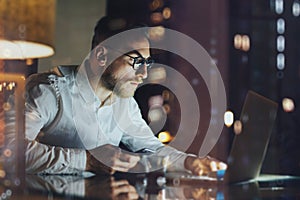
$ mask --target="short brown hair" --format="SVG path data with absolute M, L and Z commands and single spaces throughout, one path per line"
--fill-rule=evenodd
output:
M 120 17 L 111 17 L 105 16 L 98 21 L 94 29 L 94 34 L 92 40 L 92 44 L 91 49 L 93 49 L 103 41 L 112 36 L 127 30 L 134 29 L 134 28 L 149 27 L 146 25 L 141 23 L 137 23 L 132 20 Z M 148 39 L 147 33 L 145 32 L 144 31 L 143 36 L 144 36 Z

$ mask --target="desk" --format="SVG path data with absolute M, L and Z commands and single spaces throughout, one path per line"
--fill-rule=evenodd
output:
M 0 198 L 5 199 L 32 200 L 39 199 L 149 199 L 199 199 L 203 200 L 214 199 L 218 200 L 233 199 L 300 199 L 300 183 L 299 179 L 265 182 L 254 182 L 235 185 L 228 185 L 221 182 L 201 181 L 190 183 L 179 183 L 163 177 L 153 177 L 146 174 L 117 174 L 113 176 L 108 175 L 87 177 L 77 176 L 58 176 L 54 175 L 48 176 L 26 175 L 26 187 L 22 190 L 9 192 L 2 189 L 2 194 L 7 194 Z

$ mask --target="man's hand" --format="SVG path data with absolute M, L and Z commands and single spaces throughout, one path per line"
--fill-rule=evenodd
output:
M 200 188 L 194 187 L 187 187 L 183 188 L 184 195 L 186 199 L 201 200 L 209 199 L 210 200 L 217 199 L 217 192 L 213 189 L 217 189 L 216 188 L 212 188 L 198 187 Z
M 211 172 L 215 172 L 219 170 L 225 170 L 227 169 L 227 165 L 226 164 L 208 156 L 204 158 L 203 158 L 188 156 L 185 160 L 185 167 L 186 169 L 191 171 L 194 175 L 210 175 Z
M 127 180 L 115 180 L 113 177 L 109 176 L 96 176 L 89 179 L 85 179 L 85 197 L 90 198 L 112 199 L 113 200 L 132 200 L 140 198 L 134 186 L 130 184 Z
M 126 172 L 130 169 L 134 167 L 140 159 L 139 156 L 137 156 L 124 152 L 118 147 L 117 147 L 110 145 L 104 145 L 91 150 L 87 151 L 87 157 L 86 170 L 97 174 L 108 173 L 112 174 L 116 171 Z

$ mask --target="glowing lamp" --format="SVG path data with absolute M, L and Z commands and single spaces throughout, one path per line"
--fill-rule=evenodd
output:
M 55 0 L 49 0 L 45 1 L 37 0 L 1 0 L 0 3 L 0 59 L 4 60 L 29 59 L 48 57 L 54 54 L 53 41 L 55 14 Z

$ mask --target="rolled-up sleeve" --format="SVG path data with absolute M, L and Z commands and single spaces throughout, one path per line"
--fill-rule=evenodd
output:
M 26 121 L 25 128 L 26 126 L 25 137 L 31 140 L 35 140 L 42 128 L 50 124 L 55 117 L 57 112 L 58 112 L 57 101 L 56 97 L 49 85 L 41 84 L 27 91 L 26 95 L 25 112 Z
M 26 172 L 30 174 L 81 174 L 85 170 L 86 160 L 86 155 L 85 150 L 80 149 L 66 148 L 51 146 L 47 145 L 34 141 L 25 140 L 26 148 L 26 154 L 25 152 L 26 160 Z
M 37 141 L 37 137 L 43 127 L 45 127 L 53 121 L 58 111 L 56 97 L 49 85 L 43 84 L 35 87 L 28 91 L 26 97 L 26 116 L 25 145 L 26 149 L 25 154 L 25 158 L 26 172 L 32 174 L 76 174 L 80 173 L 85 169 L 86 161 L 86 153 L 84 149 L 65 148 L 43 144 Z

